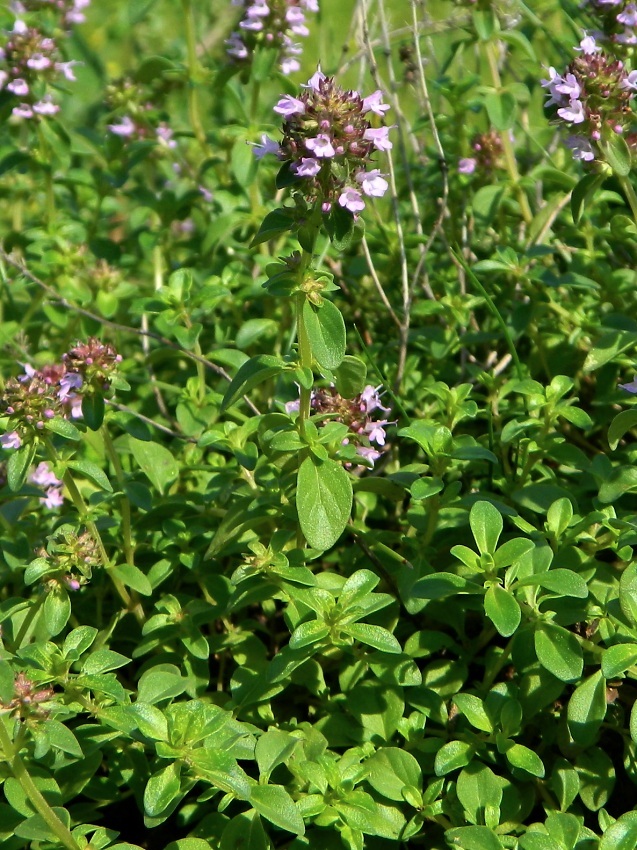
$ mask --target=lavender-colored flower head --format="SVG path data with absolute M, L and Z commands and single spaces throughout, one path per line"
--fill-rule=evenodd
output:
M 4 40 L 0 40 L 0 88 L 10 92 L 17 101 L 12 108 L 12 116 L 21 119 L 45 118 L 55 115 L 60 107 L 54 102 L 51 87 L 75 80 L 73 66 L 79 63 L 72 61 L 64 61 L 57 38 L 50 37 L 41 27 L 30 26 L 25 20 L 17 18 L 11 31 L 5 34 Z M 19 4 L 20 15 L 45 9 L 62 11 L 71 5 L 65 0 L 61 0 L 56 4 L 42 0 L 28 0 Z M 41 13 L 37 18 L 38 26 L 43 19 Z
M 576 50 L 578 54 L 561 76 L 552 66 L 548 70 L 548 78 L 541 81 L 549 96 L 545 106 L 556 107 L 555 116 L 575 131 L 565 142 L 572 151 L 574 159 L 590 162 L 599 154 L 598 142 L 609 139 L 614 134 L 626 134 L 632 124 L 632 111 L 630 103 L 637 89 L 637 73 L 626 71 L 623 62 L 613 56 L 600 46 L 592 35 L 585 35 Z M 628 136 L 627 141 L 632 145 L 632 138 Z
M 76 388 L 82 386 L 84 391 L 96 391 L 100 393 L 107 391 L 110 387 L 111 380 L 122 358 L 110 343 L 103 343 L 95 337 L 90 337 L 85 343 L 79 342 L 62 357 L 66 368 L 67 381 L 71 381 L 70 374 L 78 376 L 73 379 L 77 384 Z
M 458 172 L 466 175 L 474 174 L 489 177 L 495 169 L 501 167 L 503 152 L 503 147 L 500 134 L 493 129 L 485 133 L 476 134 L 472 139 L 470 144 L 473 156 L 460 159 L 458 163 Z
M 336 205 L 356 215 L 364 209 L 367 197 L 382 197 L 388 189 L 388 184 L 380 170 L 372 167 L 372 157 L 376 151 L 388 151 L 392 146 L 389 136 L 389 126 L 373 127 L 370 119 L 375 115 L 383 117 L 389 106 L 383 102 L 380 90 L 365 98 L 357 92 L 344 90 L 335 84 L 333 78 L 325 76 L 319 68 L 297 97 L 283 96 L 273 110 L 284 117 L 282 141 L 276 152 L 279 159 L 287 162 L 290 172 L 299 179 L 296 185 L 308 205 L 320 204 L 324 212 L 330 212 Z M 265 153 L 261 145 L 258 156 Z
M 279 53 L 279 65 L 282 72 L 287 75 L 301 69 L 298 57 L 302 52 L 300 45 L 295 42 L 295 38 L 309 36 L 309 30 L 306 20 L 306 12 L 318 13 L 318 0 L 233 0 L 233 4 L 242 8 L 243 16 L 238 25 L 238 30 L 233 32 L 226 41 L 227 53 L 233 61 L 246 65 L 250 63 L 257 48 L 264 47 L 277 49 Z
M 90 4 L 92 0 L 20 0 L 12 5 L 19 14 L 24 15 L 31 13 L 48 13 L 54 16 L 56 25 L 66 28 L 86 22 L 84 11 Z
M 593 36 L 597 43 L 603 43 L 621 56 L 628 53 L 628 49 L 637 42 L 637 4 L 632 0 L 583 0 L 588 12 L 593 15 L 597 28 Z
M 372 466 L 374 462 L 382 453 L 377 447 L 381 449 L 386 445 L 387 437 L 385 429 L 390 422 L 384 418 L 378 418 L 378 412 L 389 413 L 390 409 L 382 404 L 378 388 L 368 384 L 361 394 L 351 399 L 346 399 L 339 395 L 333 387 L 313 390 L 311 398 L 311 409 L 316 414 L 326 418 L 322 421 L 338 421 L 348 425 L 349 433 L 343 443 L 355 445 L 357 454 Z M 298 411 L 300 403 L 296 400 L 286 403 L 286 411 L 290 413 Z

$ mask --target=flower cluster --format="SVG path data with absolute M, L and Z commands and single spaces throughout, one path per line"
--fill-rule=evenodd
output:
M 90 4 L 91 0 L 17 0 L 12 5 L 16 14 L 23 15 L 33 12 L 44 12 L 49 11 L 58 15 L 62 26 L 70 26 L 84 23 L 86 19 L 84 11 Z
M 26 677 L 21 671 L 16 677 L 14 683 L 14 696 L 6 703 L 0 702 L 0 714 L 9 713 L 14 717 L 24 721 L 30 718 L 44 719 L 48 714 L 46 705 L 53 697 L 53 690 L 49 688 L 41 688 Z
M 632 115 L 630 103 L 637 90 L 637 70 L 627 73 L 622 62 L 606 53 L 590 35 L 586 35 L 576 49 L 579 54 L 570 64 L 563 75 L 558 74 L 555 68 L 549 67 L 549 78 L 541 81 L 550 96 L 544 106 L 556 106 L 556 116 L 567 124 L 569 128 L 577 128 L 577 133 L 568 137 L 566 143 L 573 153 L 573 158 L 588 161 L 595 160 L 597 144 L 613 134 L 624 134 L 630 126 Z
M 244 11 L 243 17 L 239 23 L 239 30 L 232 33 L 226 42 L 228 55 L 234 60 L 243 63 L 249 62 L 258 46 L 278 49 L 281 72 L 287 75 L 300 69 L 300 64 L 297 57 L 303 52 L 301 46 L 294 41 L 294 37 L 306 37 L 309 33 L 305 16 L 306 12 L 319 12 L 318 0 L 232 0 L 233 5 L 241 6 Z
M 628 0 L 584 0 L 584 4 L 595 17 L 599 27 L 599 33 L 595 33 L 598 39 L 606 40 L 619 47 L 628 47 L 637 44 L 637 4 Z
M 78 343 L 62 357 L 62 364 L 49 364 L 38 371 L 29 365 L 24 366 L 24 375 L 8 380 L 0 402 L 0 409 L 10 422 L 10 430 L 0 436 L 0 447 L 18 449 L 25 443 L 33 440 L 44 428 L 47 421 L 56 417 L 69 418 L 81 418 L 82 397 L 90 393 L 103 393 L 109 389 L 112 376 L 121 358 L 110 344 L 105 344 L 93 337 L 84 343 Z
M 93 571 L 101 564 L 97 544 L 93 536 L 88 531 L 78 532 L 72 525 L 66 524 L 59 527 L 54 534 L 48 538 L 47 547 L 39 552 L 39 556 L 29 566 L 29 570 L 35 570 L 49 591 L 54 590 L 61 585 L 71 591 L 76 591 L 90 581 Z
M 458 163 L 458 172 L 465 174 L 470 174 L 479 171 L 488 175 L 495 169 L 500 166 L 503 149 L 501 137 L 495 130 L 475 135 L 470 143 L 474 156 L 460 159 Z
M 63 79 L 75 82 L 74 61 L 63 61 L 56 41 L 38 29 L 27 25 L 24 20 L 18 19 L 0 49 L 0 88 L 10 92 L 18 102 L 12 109 L 13 117 L 27 119 L 54 116 L 59 110 L 59 106 L 54 102 L 49 87 Z
M 355 443 L 356 453 L 372 465 L 380 457 L 381 452 L 371 444 L 381 447 L 385 446 L 387 437 L 385 427 L 390 423 L 388 419 L 376 418 L 378 410 L 388 414 L 391 409 L 383 406 L 377 387 L 369 385 L 364 388 L 363 392 L 352 399 L 343 398 L 333 387 L 316 389 L 311 394 L 311 408 L 316 414 L 324 416 L 330 420 L 345 423 L 349 428 L 350 436 L 344 440 L 344 444 Z M 289 413 L 299 409 L 299 400 L 286 403 L 286 409 Z
M 374 128 L 369 118 L 370 113 L 382 117 L 390 107 L 383 102 L 380 89 L 366 98 L 354 91 L 343 90 L 335 84 L 333 78 L 326 76 L 318 69 L 298 97 L 287 95 L 281 98 L 273 110 L 285 119 L 282 127 L 283 139 L 280 145 L 265 137 L 255 149 L 255 155 L 260 157 L 267 153 L 275 153 L 279 159 L 288 163 L 291 173 L 299 179 L 298 185 L 309 205 L 320 203 L 323 213 L 329 213 L 335 203 L 356 215 L 365 208 L 365 197 L 383 197 L 389 186 L 378 168 L 366 169 L 375 151 L 389 151 L 392 147 L 387 126 Z
M 62 493 L 62 486 L 63 482 L 52 472 L 47 462 L 41 462 L 35 468 L 28 477 L 29 482 L 44 489 L 45 495 L 40 498 L 40 503 L 49 509 L 60 508 L 64 501 Z

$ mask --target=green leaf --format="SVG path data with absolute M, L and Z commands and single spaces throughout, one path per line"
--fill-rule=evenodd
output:
M 224 396 L 221 406 L 223 412 L 242 395 L 247 393 L 255 387 L 280 373 L 285 367 L 283 362 L 277 357 L 270 355 L 258 355 L 249 359 L 241 366 L 232 380 Z
M 305 831 L 303 820 L 291 797 L 282 785 L 257 785 L 252 787 L 250 797 L 250 802 L 259 814 L 280 828 L 299 835 L 303 835 Z
M 350 517 L 353 498 L 351 478 L 339 463 L 331 459 L 320 461 L 311 455 L 303 461 L 298 471 L 296 503 L 301 529 L 310 547 L 321 550 L 329 549 L 340 537 Z
M 552 503 L 547 513 L 547 526 L 550 531 L 558 540 L 567 529 L 573 517 L 573 509 L 571 501 L 567 498 L 561 498 Z
M 528 831 L 519 839 L 519 844 L 520 850 L 563 850 L 564 845 L 558 844 L 549 834 L 533 831 Z
M 629 729 L 630 727 L 630 734 L 633 742 L 637 743 L 637 700 L 633 705 L 631 711 Z
M 434 769 L 436 776 L 443 776 L 459 768 L 466 766 L 471 761 L 474 751 L 472 745 L 467 742 L 460 740 L 452 740 L 442 746 L 436 754 L 434 765 Z
M 456 784 L 456 792 L 459 800 L 465 811 L 468 820 L 475 825 L 480 825 L 486 823 L 485 817 L 488 807 L 494 807 L 498 812 L 502 799 L 502 784 L 490 768 L 476 761 L 470 764 L 460 772 Z
M 567 715 L 569 729 L 574 741 L 581 746 L 590 746 L 594 741 L 606 714 L 607 705 L 606 700 L 606 681 L 600 669 L 576 688 L 569 701 Z
M 459 710 L 475 728 L 488 733 L 493 733 L 493 726 L 484 708 L 483 701 L 477 696 L 465 693 L 461 693 L 454 696 L 453 701 Z
M 615 450 L 622 437 L 629 431 L 637 426 L 637 409 L 633 408 L 632 409 L 623 411 L 614 417 L 609 427 L 607 437 L 611 450 Z
M 51 746 L 64 752 L 81 759 L 85 756 L 76 737 L 71 730 L 67 728 L 64 724 L 53 718 L 48 718 L 46 724 L 46 730 Z
M 597 747 L 591 747 L 578 755 L 575 764 L 577 771 L 580 797 L 586 808 L 592 811 L 597 811 L 606 805 L 611 796 L 615 783 L 615 768 L 613 762 L 603 750 Z
M 530 586 L 539 586 L 549 590 L 561 596 L 566 596 L 585 599 L 588 595 L 588 588 L 582 576 L 575 572 L 564 568 L 557 568 L 545 573 L 534 574 L 518 581 L 515 586 L 516 588 Z
M 365 763 L 368 772 L 366 779 L 373 788 L 388 799 L 398 802 L 404 802 L 403 789 L 408 786 L 420 789 L 422 788 L 422 771 L 418 762 L 413 755 L 404 750 L 394 747 L 382 747 Z
M 269 850 L 271 844 L 265 833 L 260 815 L 254 810 L 236 815 L 226 826 L 220 839 L 219 850 Z M 210 843 L 206 842 L 207 850 L 210 850 Z M 170 850 L 168 846 L 165 850 Z
M 367 374 L 367 366 L 362 360 L 354 356 L 346 355 L 335 371 L 335 386 L 338 393 L 344 398 L 351 399 L 363 392 L 366 386 Z
M 180 794 L 181 784 L 180 778 L 181 774 L 181 762 L 175 761 L 151 776 L 146 785 L 143 798 L 144 810 L 148 816 L 155 817 L 162 814 Z
M 68 467 L 78 472 L 83 476 L 90 480 L 102 489 L 108 492 L 113 492 L 113 489 L 107 476 L 100 467 L 93 463 L 88 461 L 68 461 Z
M 489 828 L 485 826 L 467 826 L 450 829 L 445 832 L 445 837 L 450 847 L 457 848 L 460 850 L 502 850 L 503 846 L 496 834 Z
M 268 776 L 277 765 L 286 763 L 299 743 L 299 739 L 283 731 L 275 729 L 270 729 L 258 739 L 255 748 L 255 757 L 261 774 Z
M 614 502 L 626 493 L 637 489 L 637 469 L 633 467 L 624 466 L 622 467 L 615 467 L 607 478 L 602 483 L 599 490 L 599 499 L 602 504 L 609 504 Z
M 383 652 L 398 654 L 402 652 L 399 641 L 388 630 L 378 626 L 360 623 L 353 623 L 342 628 L 342 631 L 348 634 L 360 642 L 373 647 Z
M 632 643 L 614 645 L 604 651 L 601 663 L 601 669 L 604 676 L 608 679 L 613 679 L 637 664 L 637 644 Z
M 506 758 L 511 766 L 538 778 L 543 778 L 545 774 L 545 770 L 544 765 L 540 757 L 532 750 L 520 744 L 515 743 L 507 739 L 499 741 L 498 748 L 503 750 Z
M 481 554 L 488 553 L 494 555 L 499 538 L 503 528 L 503 521 L 500 512 L 490 502 L 482 501 L 476 501 L 472 507 L 470 513 L 470 524 L 476 543 Z
M 571 211 L 575 225 L 577 225 L 586 206 L 591 198 L 604 182 L 606 178 L 606 174 L 590 173 L 582 178 L 573 189 L 571 197 Z
M 581 677 L 583 668 L 583 656 L 581 647 L 577 639 L 572 633 L 561 627 L 553 624 L 544 623 L 539 626 L 535 632 L 534 640 L 537 657 L 542 666 L 563 682 L 575 682 Z
M 637 812 L 633 811 L 621 815 L 616 822 L 611 825 L 604 833 L 599 844 L 599 850 L 633 850 L 637 845 Z
M 14 492 L 19 491 L 23 485 L 25 481 L 36 452 L 36 443 L 32 442 L 22 446 L 10 455 L 7 464 L 7 482 L 10 489 Z
M 602 145 L 603 150 L 606 160 L 615 174 L 620 177 L 626 177 L 630 174 L 631 168 L 631 154 L 627 143 L 623 137 L 616 133 L 611 133 L 610 137 L 607 142 Z
M 50 591 L 46 596 L 43 607 L 43 615 L 44 623 L 50 635 L 54 636 L 60 633 L 66 625 L 71 614 L 71 604 L 68 593 L 65 588 L 58 586 Z
M 321 641 L 330 634 L 330 629 L 320 620 L 312 620 L 298 626 L 292 634 L 289 643 L 291 649 L 296 650 Z
M 621 575 L 619 585 L 619 600 L 621 609 L 623 613 L 634 626 L 637 626 L 637 563 L 633 563 L 624 569 Z
M 497 130 L 504 131 L 510 130 L 514 126 L 517 113 L 517 104 L 515 98 L 511 92 L 504 90 L 499 92 L 491 92 L 485 96 L 485 106 L 491 123 Z
M 356 605 L 367 597 L 376 587 L 380 581 L 380 577 L 369 570 L 363 569 L 355 571 L 346 581 L 340 591 L 339 596 L 339 605 L 343 610 Z
M 128 564 L 121 564 L 109 568 L 109 572 L 115 575 L 125 586 L 130 587 L 145 596 L 152 596 L 152 587 L 148 578 L 139 568 Z
M 496 550 L 494 557 L 494 565 L 497 570 L 507 567 L 519 560 L 530 551 L 534 549 L 535 545 L 533 541 L 525 538 L 513 538 L 505 543 Z
M 426 576 L 416 581 L 411 590 L 411 595 L 416 598 L 434 599 L 438 599 L 461 593 L 483 593 L 483 587 L 476 583 L 451 573 L 442 572 Z
M 163 495 L 166 488 L 179 477 L 179 465 L 170 451 L 161 444 L 150 441 L 141 441 L 129 435 L 128 444 L 136 462 L 157 490 Z
M 46 429 L 65 439 L 73 441 L 79 441 L 81 438 L 81 432 L 69 420 L 57 417 L 50 420 L 45 421 L 44 426 Z
M 32 841 L 40 841 L 49 842 L 59 846 L 59 841 L 58 837 L 40 814 L 35 814 L 15 827 L 14 832 L 16 836 Z M 61 807 L 53 806 L 52 811 L 62 822 L 69 830 L 71 823 L 69 814 L 67 810 Z
M 276 238 L 286 232 L 293 230 L 295 222 L 295 214 L 293 210 L 289 209 L 277 209 L 267 214 L 251 243 L 251 247 L 255 247 L 262 243 Z
M 109 649 L 100 649 L 90 654 L 83 662 L 81 669 L 83 673 L 90 675 L 95 675 L 111 671 L 122 667 L 129 663 L 131 659 L 119 653 Z
M 307 298 L 303 305 L 302 317 L 310 343 L 313 356 L 320 366 L 331 370 L 339 367 L 344 359 L 346 347 L 346 333 L 345 324 L 341 313 L 331 301 L 324 299 L 320 307 L 313 305 Z
M 511 636 L 519 626 L 521 619 L 521 612 L 520 607 L 512 594 L 499 585 L 493 585 L 486 590 L 484 605 L 485 613 L 493 623 L 500 634 L 505 637 Z
M 100 393 L 92 392 L 83 396 L 82 401 L 82 416 L 84 421 L 89 428 L 94 431 L 99 431 L 104 418 L 105 408 L 104 396 Z

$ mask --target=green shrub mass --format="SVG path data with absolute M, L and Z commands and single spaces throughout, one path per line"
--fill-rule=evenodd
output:
M 633 376 L 637 344 L 637 121 L 637 7 L 627 0 L 430 0 L 213 0 L 21 1 L 0 10 L 0 844 L 7 850 L 270 850 L 384 850 L 406 846 L 428 850 L 633 850 L 637 845 L 637 414 Z

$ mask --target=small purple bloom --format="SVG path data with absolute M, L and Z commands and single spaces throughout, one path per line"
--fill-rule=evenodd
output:
M 339 196 L 338 201 L 341 206 L 353 213 L 361 212 L 365 207 L 365 203 L 360 192 L 356 188 L 348 187 Z
M 12 109 L 12 115 L 18 118 L 23 118 L 28 119 L 33 117 L 33 112 L 31 108 L 26 104 L 21 104 Z
M 33 105 L 33 111 L 38 114 L 47 116 L 56 115 L 60 108 L 57 104 L 53 103 L 51 95 L 45 95 L 44 98 Z
M 255 143 L 253 146 L 253 153 L 256 158 L 260 159 L 269 154 L 278 154 L 280 150 L 280 147 L 278 143 L 266 135 L 268 134 L 262 134 L 261 139 L 261 144 Z
M 291 30 L 295 35 L 304 36 L 309 35 L 309 30 L 305 23 L 305 16 L 303 10 L 297 7 L 292 6 L 287 9 L 285 16 Z
M 555 85 L 554 90 L 565 96 L 570 100 L 575 100 L 579 98 L 581 93 L 581 87 L 574 75 L 569 73 L 559 82 Z
M 326 158 L 335 156 L 336 152 L 332 144 L 331 138 L 326 134 L 320 134 L 316 137 L 305 140 L 305 145 L 307 149 L 314 153 L 315 157 Z
M 288 414 L 290 414 L 294 412 L 298 412 L 300 408 L 300 399 L 289 401 L 285 403 L 285 409 Z
M 586 120 L 586 116 L 582 102 L 578 100 L 571 100 L 568 106 L 557 109 L 557 114 L 566 121 L 576 124 L 582 123 Z
M 51 66 L 52 63 L 50 58 L 41 53 L 33 53 L 26 63 L 28 67 L 36 71 L 43 70 Z
M 321 167 L 320 163 L 317 159 L 310 157 L 302 157 L 299 163 L 292 164 L 292 171 L 300 177 L 314 177 L 319 172 Z
M 632 70 L 627 76 L 627 77 L 620 82 L 619 87 L 623 89 L 628 89 L 632 91 L 637 91 L 637 70 Z
M 470 157 L 466 157 L 460 159 L 458 163 L 458 172 L 464 174 L 471 174 L 475 171 L 477 164 L 477 159 Z
M 60 487 L 62 483 L 51 470 L 49 465 L 45 460 L 38 465 L 29 475 L 29 481 L 34 484 L 43 488 L 52 487 Z
M 637 393 L 637 374 L 635 374 L 631 383 L 624 384 L 620 384 L 619 387 L 633 394 Z
M 7 84 L 6 88 L 15 95 L 19 97 L 25 96 L 29 94 L 29 87 L 27 83 L 24 79 L 20 78 L 16 78 Z
M 370 442 L 376 442 L 379 446 L 384 446 L 386 442 L 386 433 L 383 426 L 389 424 L 387 420 L 382 420 L 375 422 L 369 422 L 365 428 Z
M 248 49 L 241 39 L 240 35 L 236 32 L 231 34 L 229 38 L 224 42 L 227 46 L 227 53 L 237 59 L 242 60 L 246 59 L 249 54 Z
M 357 446 L 356 451 L 358 455 L 365 459 L 373 465 L 378 458 L 381 457 L 381 452 L 371 447 Z
M 5 449 L 13 448 L 14 449 L 18 449 L 22 446 L 22 441 L 20 436 L 17 431 L 12 431 L 0 436 L 0 446 Z
M 581 41 L 579 47 L 574 48 L 576 51 L 584 53 L 586 55 L 590 55 L 596 53 L 601 52 L 602 48 L 597 45 L 594 37 L 589 35 L 585 35 Z
M 377 129 L 371 128 L 365 130 L 363 137 L 366 141 L 371 141 L 377 150 L 385 151 L 389 150 L 394 146 L 388 137 L 390 127 L 382 127 Z
M 80 589 L 80 584 L 77 579 L 70 575 L 64 576 L 63 581 L 69 591 L 76 591 Z
M 388 182 L 383 177 L 379 169 L 375 169 L 369 172 L 362 171 L 357 173 L 355 178 L 361 185 L 361 189 L 365 195 L 376 197 L 382 197 L 386 192 L 389 186 Z
M 320 82 L 326 79 L 326 75 L 321 71 L 320 65 L 319 65 L 314 75 L 309 79 L 307 84 L 302 84 L 302 88 L 310 88 L 318 92 L 320 88 Z
M 378 391 L 381 387 L 375 387 L 372 385 L 367 385 L 364 389 L 360 396 L 365 405 L 365 412 L 370 413 L 377 409 L 379 409 L 385 412 L 389 412 L 390 408 L 385 407 L 382 405 L 380 396 Z
M 374 93 L 363 99 L 363 103 L 362 108 L 364 113 L 370 111 L 381 116 L 391 108 L 389 104 L 382 103 L 382 98 L 383 96 L 381 90 L 376 90 Z
M 290 95 L 286 95 L 278 101 L 277 105 L 272 110 L 282 115 L 287 118 L 293 115 L 302 115 L 305 111 L 305 104 L 300 100 Z
M 46 490 L 46 495 L 39 500 L 46 507 L 51 510 L 62 506 L 64 500 L 61 489 L 57 487 L 51 487 Z
M 120 123 L 107 125 L 109 130 L 114 134 L 123 137 L 131 137 L 136 131 L 136 125 L 129 116 L 124 116 Z
M 63 402 L 69 400 L 73 391 L 81 388 L 83 381 L 82 376 L 76 372 L 66 372 L 59 381 L 59 386 L 58 399 Z
M 637 8 L 634 3 L 630 3 L 624 10 L 624 11 L 618 14 L 616 20 L 620 23 L 630 27 L 637 26 Z
M 572 135 L 567 138 L 565 143 L 571 150 L 573 154 L 573 159 L 587 162 L 595 159 L 595 153 L 591 144 L 588 140 L 580 136 Z

